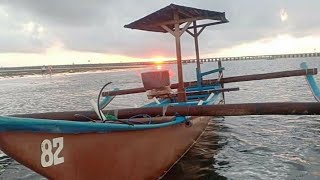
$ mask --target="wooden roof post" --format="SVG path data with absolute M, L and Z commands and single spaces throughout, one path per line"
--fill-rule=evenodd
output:
M 186 101 L 186 95 L 184 86 L 183 75 L 182 65 L 181 50 L 180 37 L 181 35 L 179 25 L 179 15 L 177 11 L 174 11 L 173 17 L 174 15 L 174 20 L 176 21 L 174 25 L 174 33 L 176 45 L 176 53 L 177 61 L 178 79 L 179 86 L 178 89 L 178 100 L 179 102 L 183 102 Z
M 219 78 L 221 78 L 222 80 L 223 76 L 223 71 L 221 71 L 223 70 L 219 71 Z M 222 63 L 220 59 L 218 62 L 218 68 L 222 68 Z M 223 102 L 225 105 L 225 96 L 224 92 L 222 92 Z M 221 87 L 224 88 L 224 83 L 221 83 Z
M 193 21 L 193 26 L 194 32 L 193 34 L 195 46 L 196 55 L 197 69 L 196 67 L 197 78 L 198 86 L 202 86 L 201 85 L 202 78 L 200 74 L 201 73 L 200 60 L 199 50 L 198 39 L 198 35 L 196 21 Z

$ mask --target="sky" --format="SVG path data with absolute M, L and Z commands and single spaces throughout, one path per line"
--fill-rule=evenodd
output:
M 226 57 L 250 55 L 278 54 L 287 53 L 320 52 L 320 25 L 319 21 L 320 13 L 320 0 L 303 1 L 299 0 L 201 0 L 194 1 L 180 0 L 169 1 L 165 0 L 158 1 L 142 0 L 53 0 L 0 0 L 0 67 L 69 64 L 130 62 L 135 61 L 156 61 L 168 59 L 175 59 L 175 40 L 169 33 L 158 33 L 127 29 L 122 26 L 149 14 L 172 3 L 197 8 L 225 12 L 230 23 L 207 27 L 199 38 L 201 58 L 216 57 Z M 189 34 L 185 32 L 182 36 L 182 53 L 183 59 L 195 58 L 193 39 Z

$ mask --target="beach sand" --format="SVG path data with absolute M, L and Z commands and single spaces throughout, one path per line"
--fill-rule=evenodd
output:
M 53 66 L 51 73 L 47 70 L 43 73 L 40 67 L 38 68 L 21 68 L 13 69 L 15 68 L 10 69 L 0 70 L 0 78 L 20 77 L 22 77 L 32 75 L 46 75 L 64 73 L 75 73 L 79 72 L 98 71 L 105 71 L 118 69 L 120 69 L 143 68 L 147 66 L 148 65 L 133 65 L 109 66 L 104 65 L 100 66 L 86 66 L 66 67 L 56 67 L 56 68 Z

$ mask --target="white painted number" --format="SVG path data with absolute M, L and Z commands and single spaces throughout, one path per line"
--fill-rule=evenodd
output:
M 41 147 L 41 152 L 42 150 L 41 159 L 41 164 L 43 167 L 47 167 L 52 165 L 53 163 L 53 162 L 52 145 L 50 140 L 46 139 L 42 142 Z
M 46 139 L 42 141 L 41 146 L 41 152 L 42 150 L 41 157 L 41 163 L 42 167 L 47 167 L 60 164 L 64 162 L 64 157 L 59 157 L 59 155 L 63 148 L 63 137 L 58 137 L 60 138 L 56 138 L 52 139 L 52 144 L 50 140 Z M 57 148 L 55 152 L 53 154 L 52 150 L 53 148 Z

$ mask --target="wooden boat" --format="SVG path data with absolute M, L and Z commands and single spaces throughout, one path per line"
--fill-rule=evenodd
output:
M 50 179 L 155 179 L 163 177 L 170 168 L 188 151 L 201 135 L 206 127 L 211 116 L 230 115 L 273 114 L 320 114 L 320 103 L 279 103 L 219 105 L 224 102 L 224 92 L 239 90 L 239 88 L 224 88 L 224 83 L 287 77 L 294 76 L 307 76 L 316 74 L 318 69 L 308 69 L 231 77 L 223 77 L 223 67 L 219 61 L 218 68 L 207 72 L 201 72 L 199 58 L 198 37 L 205 27 L 228 22 L 224 13 L 193 8 L 172 4 L 124 27 L 157 32 L 168 32 L 175 37 L 177 54 L 178 84 L 170 84 L 169 76 L 167 71 L 150 72 L 142 74 L 143 87 L 124 90 L 103 91 L 106 84 L 99 93 L 97 105 L 93 103 L 94 111 L 61 112 L 30 114 L 24 114 L 9 116 L 0 116 L 0 147 L 2 151 L 17 161 L 38 173 Z M 180 37 L 183 32 L 187 32 L 193 36 L 195 41 L 197 64 L 196 74 L 197 80 L 192 82 L 183 82 L 183 76 L 181 58 Z M 153 102 L 139 108 L 112 110 L 103 110 L 116 96 L 127 94 L 146 92 Z M 203 80 L 204 75 L 218 73 L 218 79 Z M 197 25 L 196 20 L 215 20 L 211 23 Z M 103 102 L 99 103 L 100 96 L 104 97 Z M 188 30 L 193 28 L 193 32 Z

